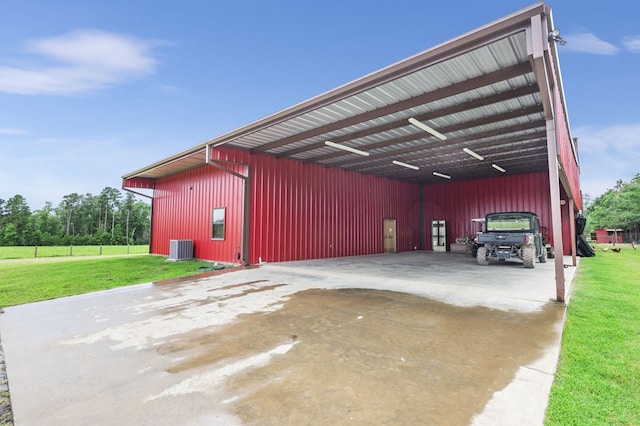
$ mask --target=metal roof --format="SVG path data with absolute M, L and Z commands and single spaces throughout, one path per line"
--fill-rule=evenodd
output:
M 547 170 L 546 110 L 544 95 L 550 84 L 545 73 L 537 72 L 532 59 L 531 22 L 537 16 L 548 25 L 552 25 L 548 6 L 538 3 L 511 15 L 328 92 L 123 176 L 125 179 L 135 177 L 159 178 L 201 165 L 206 161 L 206 148 L 222 145 L 237 149 L 357 172 L 421 183 L 439 182 L 442 178 L 433 175 L 434 171 L 448 175 L 453 179 L 466 179 Z M 416 119 L 446 136 L 444 141 L 408 122 L 409 118 Z M 328 146 L 327 141 L 366 152 L 365 156 Z M 485 158 L 480 160 L 464 152 L 464 147 Z M 397 161 L 418 167 L 417 171 L 392 162 Z M 505 172 L 498 171 L 492 164 L 501 167 Z

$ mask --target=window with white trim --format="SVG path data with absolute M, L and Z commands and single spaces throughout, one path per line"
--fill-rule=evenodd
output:
M 225 236 L 225 207 L 220 207 L 218 208 L 213 208 L 212 213 L 212 229 L 211 238 L 214 240 L 224 240 Z

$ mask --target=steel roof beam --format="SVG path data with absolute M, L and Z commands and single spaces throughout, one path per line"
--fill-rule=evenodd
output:
M 530 115 L 541 112 L 539 105 L 526 108 L 512 111 L 508 113 L 499 114 L 450 126 L 442 128 L 441 131 L 448 133 L 460 130 L 464 130 L 488 124 L 492 124 L 511 119 Z M 401 137 L 366 145 L 358 146 L 356 148 L 370 151 L 416 140 L 425 139 L 427 136 L 422 132 L 412 134 Z M 337 152 L 306 159 L 302 162 L 308 163 L 317 162 L 346 155 L 343 153 Z
M 498 161 L 502 162 L 506 161 L 504 157 L 512 158 L 524 152 L 529 152 L 532 150 L 540 150 L 542 154 L 546 156 L 546 141 L 538 133 L 531 137 L 524 136 L 511 138 L 507 141 L 494 141 L 494 147 L 498 148 L 503 146 L 514 145 L 518 146 L 518 148 L 505 153 L 487 154 L 486 161 L 482 162 L 469 158 L 467 161 L 467 155 L 462 153 L 460 144 L 456 149 L 447 150 L 447 152 L 428 153 L 423 150 L 421 158 L 412 157 L 393 157 L 403 161 L 407 161 L 420 167 L 429 167 L 437 165 L 452 164 L 456 164 L 455 168 L 463 168 L 467 164 L 487 164 L 492 161 Z M 366 172 L 373 168 L 385 167 L 389 164 L 389 159 L 359 165 L 356 170 Z M 453 158 L 453 154 L 460 152 L 460 157 Z M 443 155 L 451 157 L 443 159 Z M 345 169 L 349 169 L 348 165 Z
M 498 129 L 464 136 L 457 138 L 452 138 L 445 141 L 441 141 L 425 144 L 424 149 L 427 150 L 445 147 L 456 143 L 465 142 L 508 134 L 539 128 L 543 127 L 545 122 L 534 122 L 524 124 L 517 126 Z M 360 159 L 352 160 L 346 160 L 329 164 L 332 166 L 355 165 L 353 164 L 363 163 L 380 159 L 387 159 L 392 156 L 421 151 L 415 147 L 402 148 L 384 153 L 372 153 L 367 159 L 367 161 L 360 161 Z
M 426 121 L 454 114 L 460 112 L 482 107 L 538 93 L 538 87 L 534 84 L 501 93 L 497 95 L 477 99 L 461 104 L 455 105 L 426 113 L 415 115 L 412 116 L 420 121 Z M 345 135 L 330 138 L 333 142 L 340 143 L 398 128 L 407 126 L 407 119 L 401 119 L 386 123 L 378 126 L 374 126 Z M 277 154 L 277 158 L 284 157 L 293 157 L 297 154 L 324 147 L 324 141 L 320 141 Z M 312 161 L 319 161 L 323 159 L 341 155 L 341 153 L 333 153 L 320 156 Z

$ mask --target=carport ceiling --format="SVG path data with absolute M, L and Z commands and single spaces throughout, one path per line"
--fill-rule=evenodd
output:
M 203 163 L 207 147 L 223 146 L 330 167 L 421 183 L 440 182 L 444 178 L 435 176 L 433 172 L 445 174 L 456 180 L 548 170 L 543 95 L 548 83 L 537 80 L 531 55 L 531 16 L 546 15 L 546 6 L 539 3 L 493 23 L 316 97 L 199 145 L 125 177 L 162 177 Z M 410 117 L 447 136 L 443 140 L 410 123 Z M 327 145 L 327 141 L 368 153 L 364 156 Z M 464 147 L 484 158 L 480 160 L 465 152 Z M 417 170 L 398 165 L 394 161 L 416 166 Z M 493 163 L 505 170 L 500 172 Z

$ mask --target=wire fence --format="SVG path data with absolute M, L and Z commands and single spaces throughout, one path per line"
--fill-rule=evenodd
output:
M 88 256 L 105 256 L 143 254 L 149 254 L 149 245 L 82 245 L 76 246 L 70 245 L 68 246 L 0 246 L 0 259 L 42 258 L 49 257 Z

